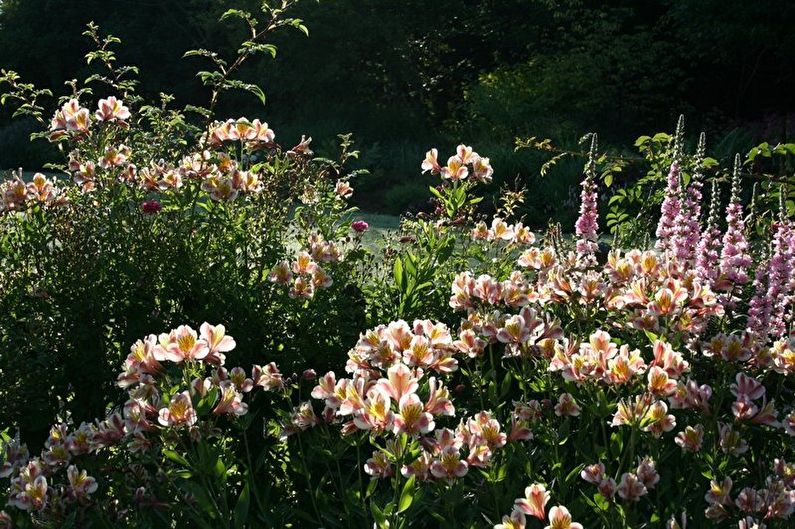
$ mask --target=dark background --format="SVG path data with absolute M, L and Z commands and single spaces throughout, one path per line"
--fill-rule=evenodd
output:
M 603 144 L 630 150 L 637 135 L 672 129 L 678 114 L 686 114 L 691 135 L 706 129 L 713 155 L 726 158 L 762 139 L 772 142 L 792 140 L 795 122 L 795 2 L 784 0 L 609 0 L 322 0 L 305 0 L 295 11 L 311 30 L 308 38 L 293 30 L 276 36 L 279 55 L 250 63 L 242 75 L 262 85 L 269 99 L 264 108 L 254 98 L 242 94 L 225 99 L 221 116 L 261 118 L 269 122 L 284 145 L 292 145 L 304 132 L 313 136 L 318 150 L 330 149 L 338 132 L 353 132 L 363 153 L 361 163 L 374 173 L 356 184 L 360 203 L 371 211 L 396 212 L 421 204 L 431 178 L 419 176 L 419 163 L 428 147 L 439 147 L 444 159 L 461 140 L 492 159 L 498 183 L 519 179 L 545 198 L 536 205 L 538 221 L 568 203 L 580 173 L 575 164 L 564 164 L 543 181 L 538 174 L 538 153 L 513 153 L 515 136 L 551 137 L 558 145 L 573 146 L 583 133 L 598 130 Z M 17 70 L 24 79 L 65 93 L 64 81 L 90 75 L 82 57 L 90 47 L 81 30 L 92 20 L 124 41 L 117 53 L 121 62 L 141 67 L 141 94 L 174 93 L 179 104 L 206 102 L 207 92 L 193 76 L 203 65 L 199 59 L 181 59 L 183 52 L 194 47 L 232 51 L 242 35 L 237 22 L 216 22 L 229 7 L 257 8 L 254 0 L 0 0 L 0 66 Z M 28 145 L 31 123 L 10 121 L 10 112 L 0 109 L 0 168 L 39 168 L 52 154 L 45 143 Z

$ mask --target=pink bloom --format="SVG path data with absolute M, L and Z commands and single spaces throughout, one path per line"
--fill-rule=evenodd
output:
M 98 109 L 95 114 L 97 119 L 100 121 L 104 121 L 117 120 L 124 121 L 130 118 L 130 113 L 128 108 L 123 103 L 123 102 L 112 96 L 106 99 L 101 99 L 98 104 Z
M 354 189 L 350 186 L 349 182 L 340 180 L 336 182 L 335 187 L 335 194 L 343 198 L 348 198 L 352 196 Z
M 215 365 L 223 365 L 225 361 L 225 356 L 223 353 L 229 352 L 234 349 L 236 345 L 235 341 L 232 337 L 225 334 L 225 327 L 222 325 L 213 326 L 205 321 L 200 327 L 201 338 L 207 345 L 208 349 L 208 353 L 204 360 L 209 363 Z
M 369 224 L 366 222 L 362 220 L 357 220 L 357 221 L 352 222 L 351 227 L 354 231 L 358 233 L 362 233 L 366 232 L 369 228 Z
M 293 278 L 293 274 L 290 268 L 290 263 L 287 261 L 281 261 L 275 266 L 268 275 L 268 280 L 273 283 L 277 283 L 285 285 L 291 282 Z
M 463 180 L 467 178 L 469 171 L 464 162 L 457 156 L 453 156 L 449 158 L 446 166 L 442 168 L 441 172 L 442 178 L 457 181 Z
M 571 394 L 565 393 L 560 395 L 557 403 L 554 408 L 555 415 L 560 416 L 579 416 L 581 411 L 574 398 Z
M 546 518 L 545 507 L 550 498 L 550 494 L 546 489 L 544 485 L 535 483 L 525 489 L 525 497 L 515 500 L 515 507 L 523 513 L 527 515 L 534 516 L 542 521 Z
M 394 418 L 394 424 L 393 429 L 396 434 L 406 433 L 410 435 L 415 435 L 431 431 L 435 427 L 433 416 L 424 410 L 424 405 L 417 395 L 413 393 L 403 394 L 399 401 L 398 412 Z
M 186 425 L 191 426 L 197 423 L 197 418 L 188 390 L 173 396 L 168 406 L 160 410 L 158 420 L 163 426 L 177 426 Z
M 638 476 L 632 473 L 624 473 L 621 478 L 620 482 L 617 489 L 618 494 L 622 499 L 635 502 L 639 501 L 640 497 L 646 495 L 648 492 L 646 487 L 638 477 Z
M 664 197 L 661 208 L 661 214 L 656 231 L 657 240 L 654 246 L 662 252 L 669 252 L 673 250 L 672 245 L 672 240 L 676 227 L 676 219 L 680 214 L 681 209 L 680 190 L 680 169 L 678 161 L 674 161 L 670 168 L 667 179 L 667 184 Z
M 440 173 L 442 169 L 438 161 L 438 151 L 436 148 L 432 148 L 431 150 L 426 153 L 426 156 L 421 165 L 422 172 L 424 173 L 429 171 L 434 174 Z
M 656 470 L 656 465 L 653 459 L 646 457 L 640 461 L 636 471 L 636 475 L 646 488 L 650 490 L 654 488 L 661 478 Z
M 67 469 L 67 476 L 70 486 L 70 494 L 77 498 L 85 497 L 95 492 L 98 487 L 96 480 L 88 475 L 86 470 L 79 471 L 75 465 L 70 465 Z
M 162 206 L 160 202 L 156 200 L 148 200 L 141 203 L 141 207 L 142 211 L 146 214 L 153 214 L 157 213 L 162 210 Z
M 582 471 L 580 475 L 582 479 L 590 483 L 598 485 L 604 477 L 605 469 L 604 463 L 600 463 L 589 465 L 585 467 Z
M 698 452 L 701 448 L 704 435 L 704 428 L 701 424 L 697 424 L 695 428 L 691 426 L 687 426 L 683 431 L 679 432 L 675 438 L 675 442 L 686 452 Z
M 721 245 L 721 233 L 717 226 L 719 211 L 720 195 L 717 180 L 713 180 L 712 187 L 712 192 L 709 216 L 707 221 L 707 225 L 701 236 L 696 249 L 696 261 L 695 268 L 697 277 L 713 289 L 720 273 L 719 264 L 719 252 Z
M 495 525 L 493 529 L 525 529 L 526 525 L 526 519 L 524 513 L 515 508 L 512 512 L 510 516 L 504 515 L 501 523 Z
M 394 475 L 394 470 L 386 453 L 381 450 L 376 450 L 369 459 L 365 462 L 364 469 L 366 473 L 376 479 L 388 477 Z
M 256 365 L 252 366 L 252 375 L 251 377 L 255 385 L 262 387 L 269 391 L 277 389 L 282 389 L 284 386 L 283 378 L 275 363 L 272 362 L 263 367 Z
M 401 401 L 403 396 L 416 393 L 419 386 L 418 380 L 413 375 L 410 368 L 402 363 L 398 363 L 387 369 L 387 379 L 380 379 L 377 384 L 386 394 L 396 401 Z
M 543 529 L 583 529 L 583 526 L 579 523 L 573 522 L 570 514 L 568 510 L 565 506 L 555 506 L 550 509 L 549 518 L 550 525 L 547 526 Z
M 734 284 L 744 284 L 748 282 L 748 269 L 751 264 L 751 258 L 748 253 L 748 244 L 745 234 L 745 227 L 743 215 L 743 210 L 740 200 L 740 179 L 741 161 L 738 153 L 735 158 L 735 164 L 732 182 L 732 195 L 726 211 L 727 229 L 723 237 L 723 245 L 720 263 L 720 271 L 725 280 Z
M 242 395 L 231 381 L 227 380 L 222 382 L 220 386 L 220 397 L 219 401 L 213 410 L 216 415 L 221 415 L 225 414 L 238 416 L 246 414 L 248 410 L 248 405 L 242 402 Z
M 727 477 L 720 483 L 714 480 L 711 481 L 710 485 L 710 489 L 705 496 L 705 500 L 710 504 L 715 504 L 730 505 L 731 503 L 730 493 L 732 488 L 733 483 L 731 479 Z
M 467 462 L 461 460 L 459 450 L 453 446 L 449 446 L 443 449 L 438 459 L 431 464 L 430 470 L 432 475 L 439 479 L 445 479 L 452 480 L 457 477 L 462 477 L 468 473 L 468 466 Z
M 475 156 L 475 160 L 472 162 L 473 166 L 473 179 L 480 182 L 485 183 L 491 182 L 493 173 L 494 171 L 490 163 L 489 158 L 485 157 Z
M 595 255 L 598 248 L 598 199 L 595 180 L 596 134 L 592 138 L 591 151 L 585 177 L 581 184 L 582 188 L 581 197 L 580 214 L 575 225 L 575 232 L 577 236 L 576 248 L 578 260 L 586 266 L 595 265 L 596 261 Z
M 176 363 L 180 363 L 186 360 L 200 360 L 207 356 L 209 352 L 207 344 L 204 340 L 198 339 L 196 331 L 186 325 L 181 325 L 177 329 L 173 330 L 168 334 L 161 334 L 159 337 L 159 345 L 154 352 L 155 359 L 160 361 L 169 360 Z
M 732 393 L 735 397 L 745 396 L 752 400 L 755 400 L 764 396 L 766 389 L 759 381 L 742 373 L 738 373 L 735 378 L 736 383 L 731 384 L 730 388 Z

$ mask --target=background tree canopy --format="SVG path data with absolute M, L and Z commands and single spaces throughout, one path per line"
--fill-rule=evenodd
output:
M 687 114 L 692 129 L 706 129 L 715 144 L 723 138 L 726 154 L 759 138 L 775 141 L 791 139 L 795 118 L 795 3 L 776 0 L 658 0 L 653 2 L 572 0 L 327 0 L 305 2 L 298 8 L 310 31 L 308 39 L 292 33 L 278 42 L 279 56 L 248 65 L 247 76 L 263 86 L 268 97 L 265 108 L 248 96 L 225 100 L 225 111 L 232 117 L 243 115 L 264 117 L 287 144 L 303 132 L 312 135 L 321 150 L 340 132 L 353 132 L 364 152 L 362 163 L 376 170 L 368 180 L 358 184 L 369 208 L 403 210 L 428 188 L 416 169 L 424 151 L 435 145 L 446 151 L 460 140 L 490 155 L 501 180 L 539 179 L 527 156 L 513 156 L 513 138 L 528 135 L 549 137 L 562 144 L 573 144 L 581 134 L 595 129 L 608 144 L 628 144 L 642 133 L 670 129 L 679 113 Z M 0 0 L 0 66 L 15 69 L 32 83 L 59 88 L 76 71 L 88 72 L 81 59 L 88 45 L 80 30 L 92 20 L 124 41 L 119 60 L 141 67 L 142 94 L 173 93 L 181 104 L 202 102 L 206 93 L 194 76 L 197 60 L 180 58 L 188 48 L 222 49 L 240 30 L 233 24 L 216 21 L 227 8 L 254 3 L 237 0 Z M 0 167 L 39 167 L 47 157 L 46 145 L 28 145 L 25 124 L 11 124 L 8 114 L 0 114 Z M 579 174 L 538 185 L 563 200 Z

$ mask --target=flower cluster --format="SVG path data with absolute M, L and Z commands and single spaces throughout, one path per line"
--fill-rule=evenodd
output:
M 20 171 L 13 179 L 0 183 L 0 213 L 7 211 L 21 211 L 38 204 L 44 206 L 61 205 L 65 203 L 66 198 L 61 189 L 55 186 L 54 182 L 41 173 L 36 173 L 28 184 L 23 181 Z
M 450 180 L 455 182 L 464 180 L 471 176 L 471 179 L 478 182 L 487 183 L 491 181 L 493 172 L 489 158 L 482 157 L 473 151 L 472 147 L 461 144 L 457 147 L 455 155 L 449 157 L 445 166 L 441 166 L 438 160 L 438 150 L 434 148 L 427 152 L 421 166 L 423 173 L 430 171 L 433 174 L 440 174 L 443 179 Z
M 525 226 L 520 222 L 513 224 L 507 224 L 502 218 L 496 217 L 492 221 L 490 229 L 484 221 L 482 221 L 476 224 L 472 232 L 472 236 L 473 240 L 493 241 L 503 241 L 520 245 L 532 245 L 535 241 L 535 235 Z
M 332 277 L 316 262 L 335 262 L 340 259 L 340 251 L 338 247 L 331 243 L 318 238 L 312 243 L 310 252 L 303 251 L 298 254 L 293 262 L 283 261 L 277 264 L 268 275 L 268 279 L 273 283 L 284 285 L 290 285 L 289 296 L 293 298 L 313 299 L 316 289 L 328 289 L 333 283 Z

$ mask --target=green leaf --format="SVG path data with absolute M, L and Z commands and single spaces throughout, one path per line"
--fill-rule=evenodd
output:
M 440 200 L 444 200 L 444 198 L 438 189 L 437 189 L 433 186 L 429 186 L 429 191 Z
M 165 458 L 182 466 L 189 469 L 192 468 L 190 464 L 187 459 L 178 453 L 172 450 L 164 449 L 161 453 Z
M 234 510 L 234 527 L 237 529 L 243 529 L 247 520 L 250 507 L 250 491 L 249 482 L 247 479 L 246 483 L 241 492 Z
M 398 513 L 402 513 L 408 509 L 411 505 L 413 501 L 414 497 L 415 489 L 415 477 L 413 474 L 406 482 L 403 487 L 399 501 L 398 506 Z
M 397 257 L 393 265 L 393 276 L 397 285 L 402 288 L 404 284 L 403 264 L 401 258 Z

